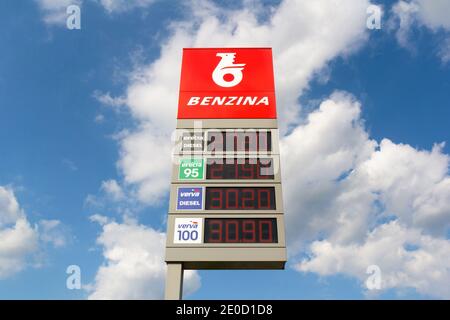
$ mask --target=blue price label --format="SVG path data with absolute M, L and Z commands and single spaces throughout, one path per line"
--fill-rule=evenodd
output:
M 203 187 L 179 187 L 177 191 L 177 203 L 176 210 L 203 210 Z

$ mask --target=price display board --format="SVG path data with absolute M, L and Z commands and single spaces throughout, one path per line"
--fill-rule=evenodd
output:
M 247 180 L 267 180 L 274 179 L 274 163 L 273 158 L 223 158 L 219 159 L 213 158 L 208 158 L 206 162 L 206 179 L 211 180 L 224 180 L 231 179 L 240 180 L 240 179 Z
M 206 218 L 205 221 L 204 242 L 209 243 L 277 243 L 277 221 L 273 218 L 268 219 L 260 218 Z
M 275 187 L 206 187 L 206 191 L 205 210 L 276 210 L 275 195 Z
M 287 258 L 286 251 L 279 139 L 271 48 L 190 48 L 183 50 L 176 130 L 173 135 L 173 156 L 168 218 L 165 262 L 174 270 L 189 269 L 283 269 Z M 168 286 L 172 292 L 180 290 L 179 282 Z

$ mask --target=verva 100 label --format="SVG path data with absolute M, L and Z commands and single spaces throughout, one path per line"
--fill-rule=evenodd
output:
M 173 242 L 177 244 L 192 244 L 203 243 L 202 239 L 203 237 L 203 218 L 175 218 L 174 233 Z

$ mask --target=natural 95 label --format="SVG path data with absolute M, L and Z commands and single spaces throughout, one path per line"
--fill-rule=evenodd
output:
M 180 159 L 179 170 L 179 180 L 203 180 L 204 178 L 204 163 L 203 159 L 193 158 L 187 158 L 185 159 Z

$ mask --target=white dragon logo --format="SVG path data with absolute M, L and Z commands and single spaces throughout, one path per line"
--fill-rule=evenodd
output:
M 216 84 L 222 87 L 231 87 L 235 86 L 241 82 L 243 77 L 242 71 L 244 68 L 245 64 L 234 64 L 236 53 L 217 53 L 216 56 L 222 57 L 212 74 L 212 78 Z M 231 74 L 233 77 L 233 79 L 228 81 L 223 78 L 228 74 Z

